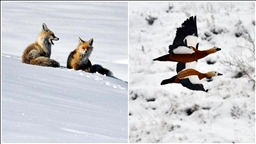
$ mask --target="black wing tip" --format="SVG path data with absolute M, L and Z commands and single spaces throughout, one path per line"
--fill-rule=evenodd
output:
M 189 21 L 194 22 L 196 22 L 197 18 L 196 19 L 196 14 L 195 16 L 191 16 L 185 20 L 182 24 L 182 25 L 185 24 L 187 23 L 185 22 L 191 22 Z
M 191 16 L 187 19 L 190 19 L 194 21 L 196 21 L 196 15 L 192 16 Z
M 192 16 L 188 18 L 181 24 L 181 26 L 177 28 L 175 37 L 173 41 L 173 44 L 169 46 L 169 48 L 171 51 L 175 48 L 179 46 L 187 46 L 187 45 L 184 41 L 185 38 L 189 35 L 193 35 L 197 37 L 198 37 L 197 27 L 196 16 Z M 170 51 L 169 53 L 171 53 Z

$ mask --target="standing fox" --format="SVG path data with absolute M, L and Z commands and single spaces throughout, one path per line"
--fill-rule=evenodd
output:
M 67 68 L 77 70 L 82 70 L 86 72 L 90 72 L 93 73 L 97 72 L 103 75 L 111 76 L 113 75 L 111 71 L 102 67 L 101 65 L 95 64 L 97 65 L 92 65 L 91 61 L 89 60 L 89 56 L 90 56 L 93 49 L 93 38 L 92 38 L 88 41 L 86 41 L 82 40 L 79 36 L 79 43 L 76 49 L 70 53 L 68 58 L 67 61 Z
M 53 32 L 49 29 L 48 28 L 44 22 L 42 26 L 43 28 L 41 32 L 37 38 L 35 43 L 29 45 L 24 51 L 22 57 L 22 62 L 25 63 L 34 65 L 45 66 L 54 67 L 58 67 L 60 66 L 59 62 L 56 61 L 52 59 L 50 59 L 51 51 L 51 45 L 54 45 L 53 40 L 58 42 L 59 38 L 55 36 Z

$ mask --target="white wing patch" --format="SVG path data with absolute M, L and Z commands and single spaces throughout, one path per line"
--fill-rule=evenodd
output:
M 185 46 L 180 46 L 175 49 L 173 51 L 174 54 L 191 54 L 195 52 L 194 50 Z
M 182 78 L 184 79 L 188 78 L 189 79 L 191 83 L 196 84 L 202 84 L 201 80 L 199 79 L 197 75 L 192 75 Z
M 185 37 L 184 41 L 184 43 L 186 39 L 187 42 L 187 46 L 192 46 L 196 48 L 197 42 L 198 37 L 191 35 L 189 35 Z
M 192 61 L 194 62 L 189 62 L 185 63 L 185 69 L 183 70 L 188 69 L 196 69 L 197 61 Z

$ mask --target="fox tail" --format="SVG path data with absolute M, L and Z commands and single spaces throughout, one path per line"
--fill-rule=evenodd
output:
M 93 64 L 90 70 L 91 73 L 96 73 L 97 72 L 103 75 L 109 76 L 113 76 L 113 73 L 109 70 L 105 68 L 98 64 L 94 64 L 94 66 Z
M 47 57 L 38 57 L 30 61 L 30 64 L 35 65 L 43 66 L 54 67 L 60 67 L 60 66 L 59 62 L 56 61 Z

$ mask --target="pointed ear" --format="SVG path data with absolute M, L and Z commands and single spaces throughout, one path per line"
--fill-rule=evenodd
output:
M 93 38 L 91 38 L 88 42 L 92 47 L 93 44 Z
M 45 23 L 44 22 L 42 26 L 44 31 L 50 31 Z
M 84 42 L 79 36 L 79 43 L 84 43 Z

